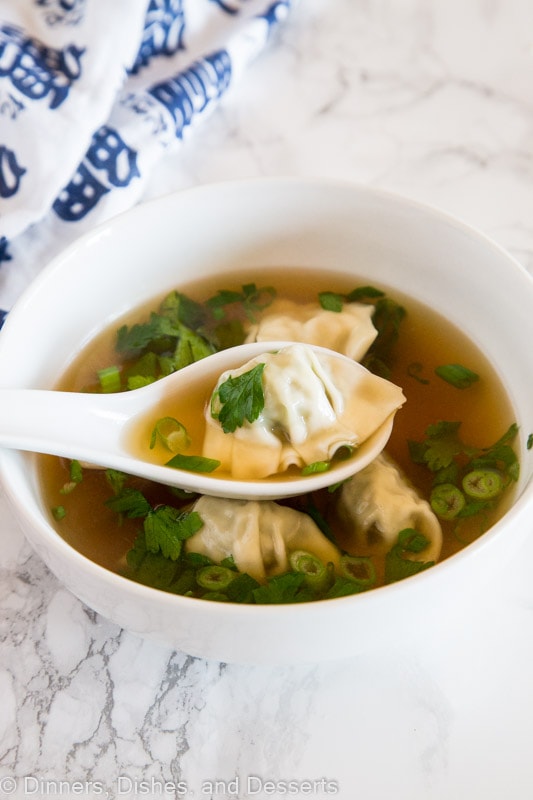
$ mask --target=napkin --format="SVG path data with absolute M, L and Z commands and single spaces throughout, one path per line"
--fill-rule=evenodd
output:
M 0 0 L 0 262 L 17 259 L 17 237 L 36 226 L 45 236 L 70 239 L 139 201 L 147 178 L 159 158 L 184 142 L 201 118 L 206 117 L 269 41 L 272 30 L 288 16 L 293 0 L 61 0 Z

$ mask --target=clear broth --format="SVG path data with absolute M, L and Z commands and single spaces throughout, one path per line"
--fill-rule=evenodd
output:
M 429 497 L 432 476 L 422 467 L 411 462 L 407 440 L 422 441 L 427 426 L 440 420 L 461 421 L 461 438 L 473 446 L 486 447 L 496 441 L 514 420 L 512 407 L 497 373 L 482 352 L 459 330 L 435 311 L 397 291 L 378 285 L 387 295 L 406 307 L 407 314 L 401 324 L 399 341 L 395 349 L 395 361 L 390 379 L 402 388 L 407 400 L 396 416 L 394 428 L 387 450 L 424 497 Z M 51 508 L 61 503 L 67 511 L 65 519 L 53 523 L 61 536 L 86 557 L 113 571 L 122 571 L 126 555 L 139 531 L 139 521 L 126 519 L 118 527 L 117 515 L 104 506 L 111 490 L 101 471 L 85 469 L 83 484 L 68 495 L 60 495 L 61 487 L 69 481 L 69 464 L 65 460 L 48 456 L 39 456 L 39 475 L 45 504 Z M 302 303 L 315 301 L 320 290 L 347 293 L 356 287 L 373 283 L 368 279 L 330 273 L 317 273 L 304 270 L 269 269 L 254 273 L 237 273 L 215 283 L 214 278 L 177 287 L 179 291 L 201 303 L 221 289 L 239 289 L 243 284 L 255 281 L 258 286 L 275 286 L 277 294 Z M 59 381 L 57 388 L 70 391 L 94 390 L 96 370 L 120 361 L 114 348 L 118 326 L 145 320 L 158 305 L 161 298 L 154 298 L 102 332 L 78 354 Z M 462 522 L 458 533 L 454 524 L 441 521 L 443 532 L 443 546 L 440 560 L 448 557 L 475 539 L 501 517 L 511 502 L 508 492 L 493 512 L 482 519 L 476 517 Z M 433 374 L 436 366 L 449 363 L 461 363 L 480 375 L 481 379 L 466 390 L 457 389 Z M 165 487 L 134 479 L 132 484 L 141 490 L 152 504 L 161 503 L 178 504 L 174 495 Z M 312 499 L 328 515 L 332 497 L 325 491 Z M 340 543 L 344 543 L 345 533 L 339 529 L 335 533 Z M 298 509 L 302 501 L 296 498 L 287 502 Z M 413 376 L 413 365 L 421 365 L 421 370 Z

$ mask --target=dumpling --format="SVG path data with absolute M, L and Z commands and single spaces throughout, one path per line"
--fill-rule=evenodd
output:
M 258 324 L 254 325 L 248 333 L 246 341 L 289 341 L 322 346 L 343 354 L 357 361 L 361 360 L 375 339 L 378 333 L 372 322 L 373 306 L 369 304 L 355 303 L 345 304 L 340 312 L 323 309 L 318 303 L 299 304 L 287 299 L 275 299 Z
M 360 365 L 332 354 L 317 353 L 305 344 L 289 345 L 274 353 L 267 353 L 253 359 L 239 369 L 226 372 L 219 378 L 211 403 L 205 410 L 206 430 L 203 446 L 203 456 L 221 461 L 221 469 L 238 479 L 259 479 L 285 471 L 291 464 L 300 467 L 316 462 L 331 460 L 337 450 L 343 446 L 358 447 L 384 424 L 405 401 L 402 390 L 385 379 L 375 376 Z M 232 432 L 225 433 L 218 419 L 217 390 L 229 377 L 234 378 L 246 374 L 259 364 L 265 363 L 262 380 L 264 407 L 253 422 L 246 421 Z
M 385 453 L 381 453 L 373 462 L 342 485 L 339 491 L 337 513 L 346 531 L 346 540 L 342 543 L 351 552 L 387 552 L 396 543 L 399 532 L 406 528 L 412 528 L 425 536 L 430 544 L 419 554 L 411 556 L 414 560 L 435 561 L 439 558 L 442 541 L 442 532 L 440 524 L 427 501 L 422 499 L 394 461 Z
M 194 503 L 193 510 L 200 515 L 204 526 L 186 541 L 186 550 L 204 555 L 219 563 L 231 555 L 239 571 L 248 573 L 261 583 L 268 577 L 281 574 L 289 569 L 289 554 L 297 550 L 304 550 L 316 556 L 326 564 L 331 562 L 338 567 L 340 552 L 322 533 L 313 520 L 307 514 L 271 501 L 250 501 L 203 496 Z

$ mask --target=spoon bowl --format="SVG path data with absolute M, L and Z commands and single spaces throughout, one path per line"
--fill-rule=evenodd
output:
M 304 476 L 280 473 L 260 480 L 240 480 L 218 477 L 213 473 L 194 472 L 153 463 L 138 456 L 131 443 L 131 431 L 136 421 L 158 406 L 163 398 L 188 392 L 191 385 L 201 383 L 212 390 L 221 374 L 241 366 L 251 359 L 291 344 L 287 342 L 254 342 L 223 350 L 185 367 L 158 381 L 133 391 L 108 394 L 70 392 L 33 389 L 0 389 L 0 402 L 3 410 L 0 434 L 0 445 L 8 448 L 60 456 L 105 468 L 112 468 L 133 475 L 195 493 L 236 499 L 271 500 L 303 494 L 343 481 L 364 468 L 384 449 L 392 431 L 393 414 L 346 459 L 332 462 L 327 471 Z M 307 345 L 315 352 L 342 359 L 354 370 L 365 370 L 360 364 L 338 353 L 319 347 Z

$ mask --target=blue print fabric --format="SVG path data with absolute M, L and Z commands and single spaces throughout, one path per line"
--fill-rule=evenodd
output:
M 137 202 L 143 193 L 144 180 L 158 159 L 185 138 L 199 119 L 205 116 L 264 47 L 274 26 L 286 18 L 293 0 L 0 0 L 0 261 L 12 259 L 11 241 L 45 218 L 59 234 L 66 227 L 79 233 Z

